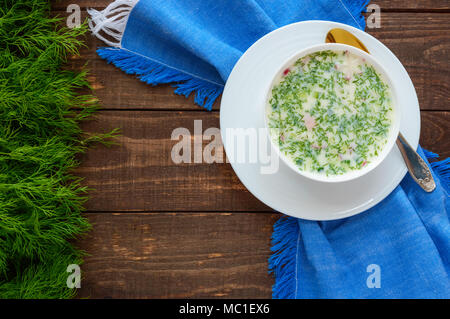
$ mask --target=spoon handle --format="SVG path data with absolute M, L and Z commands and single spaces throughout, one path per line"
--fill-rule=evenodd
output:
M 409 144 L 406 140 L 400 132 L 396 142 L 398 146 L 406 164 L 410 174 L 412 177 L 418 184 L 423 189 L 427 192 L 432 192 L 436 187 L 434 180 L 429 168 L 425 162 L 413 148 Z

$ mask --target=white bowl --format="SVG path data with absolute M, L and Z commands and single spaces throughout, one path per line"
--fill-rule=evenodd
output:
M 298 174 L 317 181 L 324 182 L 344 182 L 356 179 L 368 173 L 380 164 L 387 156 L 395 144 L 399 131 L 401 114 L 397 102 L 397 90 L 395 84 L 390 78 L 388 73 L 379 61 L 369 54 L 355 47 L 343 44 L 331 43 L 324 43 L 306 48 L 287 59 L 273 76 L 273 80 L 266 92 L 265 102 L 261 109 L 264 113 L 265 125 L 269 140 L 271 141 L 272 147 L 285 164 Z M 266 110 L 267 104 L 271 96 L 272 88 L 287 67 L 290 67 L 294 62 L 303 57 L 312 53 L 326 50 L 331 50 L 342 51 L 347 50 L 352 53 L 365 59 L 368 64 L 372 65 L 381 76 L 384 82 L 390 87 L 393 113 L 393 121 L 389 133 L 387 142 L 384 146 L 380 154 L 367 165 L 360 169 L 350 171 L 340 175 L 327 176 L 323 174 L 300 170 L 295 164 L 280 151 L 278 145 L 274 143 L 269 131 L 268 127 Z

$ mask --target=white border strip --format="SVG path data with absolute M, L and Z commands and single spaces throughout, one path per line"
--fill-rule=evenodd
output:
M 88 22 L 90 29 L 94 35 L 108 45 L 114 47 L 121 47 L 122 37 L 131 11 L 138 2 L 140 0 L 116 0 L 111 3 L 104 9 L 100 11 L 93 9 L 87 9 L 90 18 Z M 109 36 L 106 39 L 104 35 Z

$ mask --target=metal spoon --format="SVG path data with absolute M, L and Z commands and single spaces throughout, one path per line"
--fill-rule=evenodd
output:
M 436 185 L 429 169 L 425 162 L 406 140 L 400 132 L 396 142 L 396 143 L 399 148 L 410 174 L 420 187 L 427 192 L 431 192 L 435 189 Z M 340 43 L 350 45 L 360 49 L 370 54 L 370 53 L 363 43 L 351 33 L 345 30 L 338 28 L 330 30 L 327 34 L 326 39 L 326 43 Z

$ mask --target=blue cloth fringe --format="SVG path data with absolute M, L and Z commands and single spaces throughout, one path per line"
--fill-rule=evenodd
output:
M 275 283 L 272 288 L 273 296 L 274 299 L 291 299 L 296 298 L 295 294 L 297 282 L 296 278 L 297 260 L 297 249 L 299 233 L 298 219 L 282 215 L 278 221 L 273 225 L 272 244 L 271 250 L 273 253 L 269 260 L 269 273 L 273 273 L 275 277 Z M 450 188 L 450 157 L 444 160 L 429 163 L 433 170 L 448 193 Z M 422 149 L 427 159 L 435 159 L 439 157 L 438 154 Z
M 272 289 L 274 299 L 295 299 L 296 281 L 297 245 L 299 228 L 297 219 L 293 217 L 288 217 L 283 215 L 273 226 L 274 230 L 272 237 L 272 255 L 269 259 L 269 273 L 274 273 L 276 281 Z
M 172 86 L 176 88 L 175 93 L 187 97 L 192 93 L 195 93 L 195 103 L 211 111 L 214 102 L 223 91 L 223 87 L 201 79 L 192 76 L 172 68 L 153 61 L 143 56 L 124 49 L 107 47 L 97 49 L 98 55 L 109 63 L 113 64 L 124 71 L 128 74 L 136 74 L 140 80 L 148 84 L 155 85 L 166 83 L 172 83 Z

